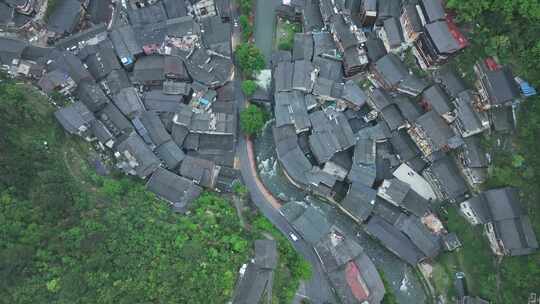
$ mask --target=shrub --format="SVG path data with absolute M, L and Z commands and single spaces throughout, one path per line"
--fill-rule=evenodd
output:
M 267 119 L 267 115 L 265 111 L 259 107 L 255 105 L 250 105 L 240 113 L 240 122 L 241 128 L 244 133 L 248 135 L 255 135 L 261 132 L 264 126 Z

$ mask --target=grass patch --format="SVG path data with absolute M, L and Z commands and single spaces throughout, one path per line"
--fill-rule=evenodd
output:
M 456 272 L 464 272 L 470 294 L 493 300 L 497 298 L 497 294 L 495 278 L 496 270 L 494 257 L 490 250 L 488 242 L 483 233 L 481 226 L 471 226 L 459 213 L 456 207 L 450 206 L 443 217 L 450 232 L 455 232 L 464 246 L 453 252 L 447 252 L 438 257 L 437 262 L 434 266 L 432 281 L 437 293 L 444 295 L 449 299 L 455 296 L 455 292 L 453 282 Z
M 292 50 L 294 45 L 294 38 L 296 33 L 302 33 L 302 27 L 300 23 L 292 22 L 288 20 L 284 20 L 280 18 L 278 21 L 276 34 L 277 36 L 277 48 L 280 50 Z

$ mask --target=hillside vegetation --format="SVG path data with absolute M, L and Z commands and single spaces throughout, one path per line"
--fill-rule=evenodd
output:
M 461 26 L 470 33 L 471 46 L 459 55 L 455 63 L 470 81 L 473 77 L 472 68 L 475 61 L 488 56 L 495 56 L 500 63 L 511 65 L 515 74 L 527 80 L 536 88 L 540 88 L 540 22 L 540 3 L 536 0 L 448 0 L 447 6 L 456 11 Z M 523 202 L 528 211 L 536 233 L 540 237 L 540 148 L 538 141 L 540 134 L 540 97 L 536 96 L 525 101 L 520 108 L 518 115 L 518 126 L 515 136 L 511 136 L 509 148 L 503 148 L 497 145 L 497 140 L 491 140 L 485 144 L 494 157 L 489 181 L 485 187 L 517 186 L 524 192 Z M 472 247 L 480 250 L 469 250 L 461 256 L 465 259 L 464 264 L 474 267 L 472 261 L 478 261 L 479 266 L 470 272 L 474 275 L 467 280 L 477 287 L 474 292 L 496 303 L 526 303 L 530 293 L 540 293 L 540 253 L 523 257 L 505 257 L 500 265 L 497 277 L 496 261 L 486 246 L 477 243 Z M 478 235 L 466 226 L 459 228 L 463 236 L 473 242 L 469 235 Z
M 195 202 L 191 214 L 183 216 L 173 213 L 165 203 L 146 191 L 142 181 L 121 175 L 104 177 L 97 175 L 92 161 L 98 156 L 91 147 L 77 138 L 67 137 L 52 115 L 54 109 L 42 95 L 26 84 L 19 84 L 3 79 L 0 84 L 0 208 L 0 303 L 212 303 L 225 303 L 231 299 L 239 267 L 253 256 L 253 240 L 270 235 L 278 241 L 279 265 L 275 275 L 273 297 L 275 303 L 290 302 L 294 296 L 301 280 L 310 278 L 310 266 L 272 225 L 254 212 L 250 212 L 253 223 L 246 230 L 241 226 L 234 208 L 229 201 L 212 193 L 205 193 Z
M 241 229 L 233 209 L 228 202 L 212 194 L 205 194 L 196 201 L 194 211 L 188 216 L 180 216 L 172 213 L 164 202 L 144 190 L 144 184 L 125 177 L 117 179 L 97 176 L 85 160 L 90 151 L 88 146 L 66 138 L 52 116 L 52 109 L 43 97 L 24 86 L 4 82 L 0 87 L 0 198 L 0 245 L 0 303 L 205 303 L 210 299 L 216 303 L 223 303 L 231 298 L 239 266 L 248 260 L 252 246 L 249 235 Z

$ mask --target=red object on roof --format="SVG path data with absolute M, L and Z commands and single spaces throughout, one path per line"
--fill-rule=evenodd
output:
M 143 46 L 143 51 L 145 54 L 146 55 L 151 55 L 157 53 L 158 50 L 160 49 L 161 45 L 157 44 L 148 44 Z
M 452 16 L 447 14 L 446 19 L 447 23 L 451 34 L 456 41 L 457 41 L 460 48 L 461 49 L 465 48 L 465 47 L 469 46 L 469 42 L 467 38 L 463 35 L 455 23 Z
M 369 295 L 369 291 L 363 280 L 361 275 L 357 266 L 354 262 L 348 262 L 345 270 L 347 283 L 351 289 L 351 291 L 355 298 L 361 302 L 367 300 Z
M 502 67 L 491 57 L 486 57 L 488 58 L 484 59 L 484 62 L 487 68 L 491 71 L 495 71 L 500 69 Z

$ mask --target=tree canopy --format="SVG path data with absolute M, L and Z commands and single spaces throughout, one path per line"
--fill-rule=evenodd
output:
M 239 22 L 242 30 L 242 34 L 244 42 L 248 42 L 253 33 L 253 26 L 250 21 L 248 16 L 246 15 L 241 15 L 239 18 Z
M 46 99 L 23 86 L 1 83 L 0 88 L 0 180 L 0 297 L 3 303 L 208 303 L 208 299 L 220 304 L 230 300 L 239 267 L 251 257 L 251 236 L 240 227 L 234 210 L 228 202 L 214 194 L 205 194 L 196 201 L 191 214 L 184 216 L 173 213 L 165 202 L 146 191 L 143 182 L 126 177 L 117 179 L 98 176 L 87 161 L 89 146 L 66 137 L 55 121 Z
M 267 120 L 267 113 L 262 109 L 255 105 L 251 104 L 240 112 L 240 125 L 243 132 L 248 135 L 255 135 L 261 132 Z
M 540 88 L 540 13 L 540 2 L 536 0 L 447 0 L 447 6 L 455 11 L 461 27 L 468 34 L 471 46 L 463 51 L 454 62 L 470 81 L 474 80 L 472 68 L 474 62 L 488 56 L 495 56 L 501 64 L 509 65 L 517 75 L 531 83 L 535 88 Z M 493 143 L 486 143 L 486 147 L 492 156 L 492 166 L 486 187 L 516 186 L 524 192 L 522 201 L 528 213 L 537 236 L 540 236 L 540 206 L 537 202 L 540 198 L 540 145 L 538 145 L 538 134 L 540 134 L 540 96 L 535 96 L 526 100 L 519 108 L 517 131 L 509 138 L 499 134 L 491 134 L 504 142 L 508 141 L 511 148 L 505 150 L 496 144 L 497 140 L 493 138 Z M 489 270 L 482 272 L 492 264 L 490 260 L 479 263 L 480 259 L 492 259 L 491 253 L 487 248 L 479 255 L 479 242 L 473 242 L 478 233 L 463 245 L 474 249 L 462 251 L 468 253 L 464 259 L 471 262 L 473 276 L 470 281 L 477 282 L 478 287 L 477 293 L 495 303 L 526 303 L 531 292 L 537 292 L 540 285 L 540 253 L 519 257 L 503 257 L 497 282 L 497 274 Z
M 240 8 L 240 11 L 243 13 L 241 14 L 249 15 L 251 12 L 253 5 L 253 1 L 251 0 L 237 0 L 239 4 Z
M 250 96 L 254 94 L 258 87 L 255 81 L 251 80 L 246 80 L 242 82 L 242 89 L 243 93 L 247 96 Z
M 243 43 L 237 46 L 236 52 L 236 56 L 240 67 L 244 74 L 248 76 L 260 71 L 265 68 L 265 62 L 264 57 L 261 51 L 254 44 L 250 43 Z
M 124 176 L 97 176 L 92 160 L 97 156 L 90 146 L 76 138 L 66 137 L 52 114 L 54 109 L 43 96 L 25 85 L 18 85 L 8 80 L 1 80 L 0 89 L 0 209 L 0 303 L 28 303 L 225 303 L 231 299 L 238 269 L 253 257 L 253 240 L 263 238 L 270 233 L 279 241 L 279 267 L 275 272 L 273 297 L 276 302 L 289 303 L 298 288 L 300 278 L 310 274 L 309 268 L 290 243 L 263 218 L 257 222 L 268 223 L 249 230 L 242 228 L 231 203 L 214 193 L 205 193 L 195 202 L 189 214 L 179 215 L 172 212 L 166 203 L 147 191 L 141 181 Z M 234 185 L 236 194 L 244 197 L 248 194 L 246 187 L 238 183 Z

